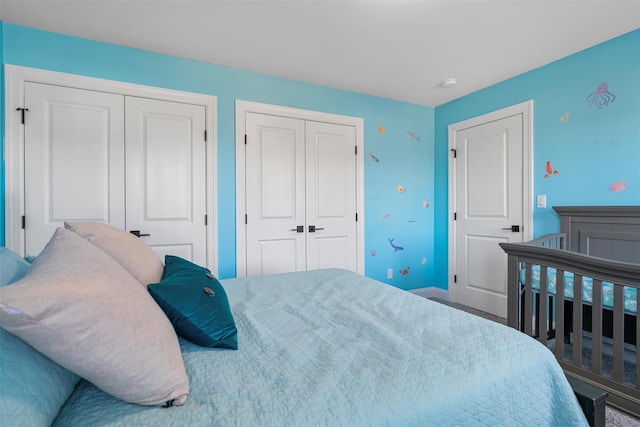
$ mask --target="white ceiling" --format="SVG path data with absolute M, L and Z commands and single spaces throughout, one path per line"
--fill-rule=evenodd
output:
M 221 0 L 0 0 L 0 19 L 7 22 L 266 74 L 429 106 L 436 106 L 561 58 L 640 27 L 640 1 L 594 0 L 368 0 L 229 1 Z M 458 79 L 455 88 L 442 89 L 440 83 L 450 77 Z

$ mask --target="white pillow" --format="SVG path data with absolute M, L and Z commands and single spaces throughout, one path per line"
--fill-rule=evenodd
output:
M 117 261 L 144 286 L 161 281 L 163 270 L 163 265 L 161 260 L 155 252 L 139 238 L 130 233 L 109 224 L 93 222 L 64 222 L 65 228 L 76 233 L 101 249 Z
M 57 363 L 91 382 L 106 392 L 128 402 L 146 405 L 181 405 L 186 401 L 189 385 L 176 334 L 170 322 L 146 290 L 116 261 L 75 233 L 59 228 L 38 257 L 25 277 L 9 286 L 0 288 L 0 321 L 3 328 L 18 336 Z

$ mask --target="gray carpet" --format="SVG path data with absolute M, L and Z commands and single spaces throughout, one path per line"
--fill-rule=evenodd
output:
M 611 407 L 607 406 L 606 411 L 606 427 L 640 427 L 640 420 L 628 414 Z M 495 321 L 499 323 L 506 324 L 506 319 L 469 307 L 456 303 L 452 303 L 448 301 L 436 298 L 431 298 L 432 300 L 485 318 Z M 583 351 L 583 362 L 587 357 L 590 361 L 590 354 Z M 571 354 L 570 346 L 565 345 L 564 352 L 566 353 L 567 351 Z M 625 365 L 625 374 L 628 369 Z

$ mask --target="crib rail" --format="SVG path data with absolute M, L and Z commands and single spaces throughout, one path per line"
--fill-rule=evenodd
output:
M 524 332 L 553 349 L 556 357 L 567 374 L 597 386 L 610 393 L 609 403 L 640 417 L 640 352 L 636 351 L 640 339 L 640 317 L 636 314 L 640 306 L 640 264 L 613 261 L 564 250 L 566 236 L 561 232 L 523 243 L 499 243 L 508 256 L 508 303 L 507 324 Z M 636 289 L 636 313 L 625 313 L 624 302 L 624 287 Z M 603 306 L 602 293 L 603 282 L 613 283 L 613 308 Z M 582 297 L 583 278 L 591 278 L 593 287 L 592 301 L 586 304 Z M 573 295 L 565 297 L 565 272 L 573 273 Z M 551 293 L 547 287 L 550 269 L 555 269 L 555 293 Z M 538 291 L 532 287 L 534 266 L 539 269 L 540 285 Z M 602 326 L 612 321 L 612 334 L 605 333 Z M 521 269 L 525 277 L 524 283 L 519 282 Z M 612 370 L 605 369 L 605 365 L 612 365 Z M 590 325 L 589 330 L 585 330 L 585 325 Z M 629 379 L 629 371 L 634 373 Z M 625 376 L 625 363 L 628 369 Z

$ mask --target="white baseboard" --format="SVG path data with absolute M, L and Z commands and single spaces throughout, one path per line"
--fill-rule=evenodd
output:
M 414 289 L 407 291 L 425 298 L 436 298 L 444 300 L 449 302 L 449 295 L 448 291 L 440 288 L 434 287 L 429 287 L 425 288 Z

